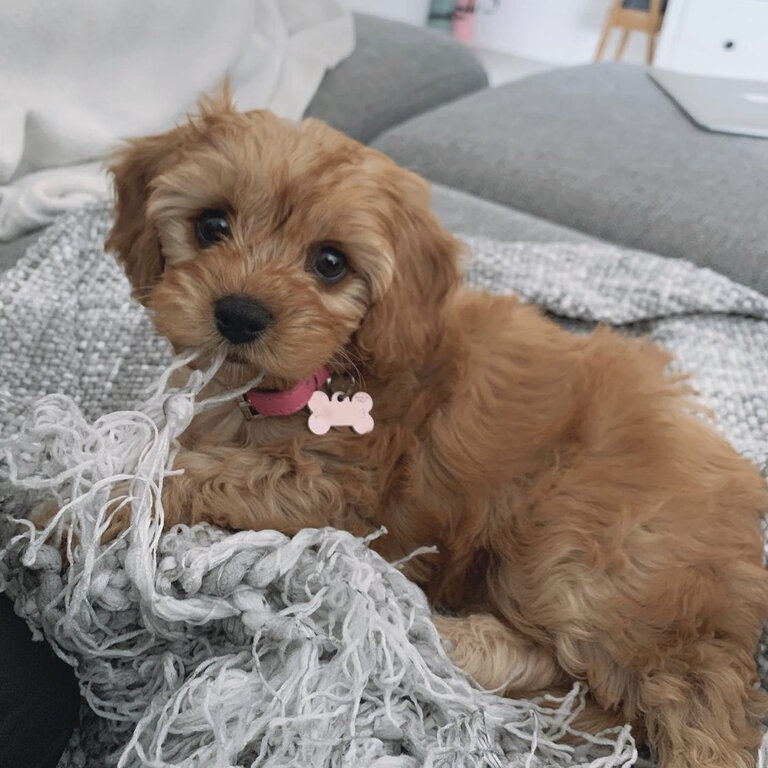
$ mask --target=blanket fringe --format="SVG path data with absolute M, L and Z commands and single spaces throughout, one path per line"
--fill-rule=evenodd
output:
M 55 498 L 58 508 L 41 531 L 20 515 L 0 557 L 0 585 L 15 598 L 17 610 L 48 637 L 59 655 L 75 666 L 86 702 L 105 726 L 96 734 L 80 734 L 99 748 L 100 763 L 125 768 L 136 766 L 371 766 L 393 768 L 424 766 L 574 766 L 613 768 L 631 765 L 638 756 L 628 728 L 610 730 L 598 737 L 582 735 L 579 747 L 563 742 L 584 702 L 585 691 L 578 685 L 563 700 L 514 701 L 480 690 L 449 662 L 422 592 L 367 547 L 368 542 L 332 529 L 306 529 L 290 539 L 277 531 L 249 531 L 231 534 L 208 525 L 178 526 L 163 534 L 161 492 L 179 447 L 178 438 L 196 413 L 235 395 L 196 400 L 221 363 L 193 372 L 184 388 L 167 391 L 170 373 L 193 361 L 189 355 L 175 359 L 139 409 L 108 414 L 89 424 L 71 399 L 58 395 L 42 398 L 18 437 L 0 442 L 13 487 Z M 106 545 L 100 542 L 115 514 L 130 509 L 131 525 Z M 65 551 L 70 565 L 61 573 L 61 550 Z

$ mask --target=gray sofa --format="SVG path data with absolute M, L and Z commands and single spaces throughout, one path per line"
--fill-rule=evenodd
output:
M 642 67 L 600 64 L 548 72 L 494 89 L 486 89 L 406 122 L 377 138 L 373 144 L 400 163 L 449 188 L 459 188 L 483 200 L 492 201 L 514 211 L 538 217 L 530 230 L 518 218 L 485 233 L 514 238 L 556 234 L 540 227 L 541 218 L 593 237 L 669 256 L 686 259 L 719 272 L 768 294 L 768 140 L 707 132 L 698 128 L 650 80 Z M 446 210 L 449 223 L 476 232 L 472 219 Z
M 490 90 L 481 64 L 461 44 L 439 33 L 358 15 L 356 51 L 325 77 L 307 112 L 390 155 L 398 162 L 432 181 L 435 211 L 453 231 L 504 239 L 541 241 L 609 241 L 703 264 L 768 294 L 768 217 L 763 213 L 768 196 L 768 141 L 707 133 L 696 128 L 638 67 L 605 64 L 552 71 Z M 0 246 L 0 269 L 9 267 L 37 235 Z

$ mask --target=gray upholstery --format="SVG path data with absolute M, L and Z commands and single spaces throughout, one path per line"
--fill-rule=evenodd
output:
M 707 265 L 768 294 L 768 218 L 762 214 L 768 196 L 768 141 L 705 133 L 694 127 L 639 69 L 610 64 L 560 70 L 491 90 L 482 91 L 411 120 L 382 135 L 375 143 L 402 164 L 448 186 L 434 185 L 433 204 L 437 214 L 452 231 L 501 239 L 541 241 L 603 239 Z M 327 75 L 310 109 L 361 139 L 428 105 L 417 96 L 439 100 L 451 97 L 446 90 L 439 99 L 429 92 L 436 83 L 481 87 L 475 60 L 455 42 L 436 34 L 366 17 L 358 17 L 358 45 L 354 55 Z M 36 234 L 0 247 L 0 271 L 15 262 Z
M 478 93 L 411 120 L 381 136 L 373 143 L 400 163 L 436 181 L 582 231 L 604 239 L 709 266 L 745 284 L 768 293 L 768 216 L 764 215 L 768 192 L 768 141 L 706 132 L 696 128 L 639 68 L 609 64 L 558 70 Z
M 487 77 L 483 68 L 477 60 L 461 43 L 441 33 L 357 14 L 355 19 L 357 43 L 354 52 L 326 75 L 305 114 L 322 119 L 356 139 L 367 143 L 388 128 L 408 118 L 487 86 Z
M 452 231 L 465 235 L 482 236 L 500 240 L 539 242 L 598 242 L 581 232 L 563 227 L 541 218 L 494 203 L 482 199 L 461 191 L 440 185 L 434 184 L 432 188 L 432 204 L 434 212 L 446 227 Z

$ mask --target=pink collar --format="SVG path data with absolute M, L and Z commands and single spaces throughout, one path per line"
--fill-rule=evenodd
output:
M 304 408 L 308 403 L 313 393 L 322 387 L 330 376 L 330 371 L 327 366 L 323 365 L 310 377 L 298 383 L 288 390 L 282 391 L 264 391 L 252 389 L 244 394 L 242 405 L 247 418 L 251 418 L 254 413 L 263 416 L 283 416 L 296 413 Z

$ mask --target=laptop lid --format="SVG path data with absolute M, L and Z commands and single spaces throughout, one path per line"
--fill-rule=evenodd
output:
M 649 74 L 659 87 L 673 99 L 694 122 L 707 130 L 768 138 L 768 81 L 757 81 L 696 75 L 654 68 Z

